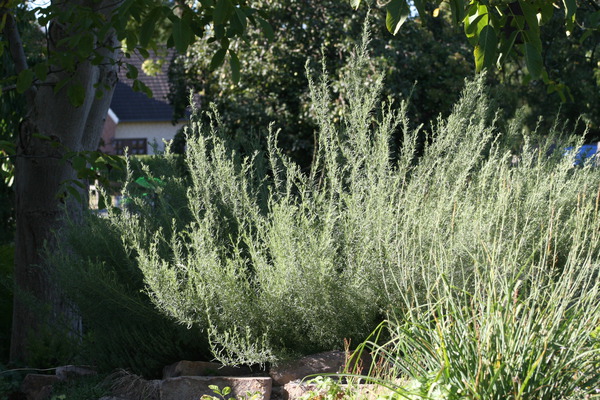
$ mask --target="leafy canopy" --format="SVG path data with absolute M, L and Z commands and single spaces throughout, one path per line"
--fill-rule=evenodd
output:
M 556 11 L 562 12 L 568 35 L 576 29 L 582 29 L 586 31 L 584 39 L 600 28 L 600 7 L 593 1 L 564 0 L 560 1 L 548 0 L 451 0 L 442 2 L 436 0 L 438 7 L 434 9 L 433 15 L 437 16 L 448 8 L 455 24 L 464 26 L 464 34 L 474 48 L 475 63 L 477 71 L 497 65 L 502 66 L 510 55 L 517 54 L 525 59 L 529 75 L 534 79 L 543 79 L 545 83 L 552 85 L 544 66 L 542 54 L 543 46 L 540 36 L 540 27 L 550 21 Z M 426 15 L 426 0 L 413 0 L 411 4 L 406 0 L 390 0 L 386 6 L 386 27 L 392 34 L 396 35 L 411 13 L 410 5 L 413 4 L 419 15 Z M 362 0 L 350 0 L 352 6 L 358 8 Z

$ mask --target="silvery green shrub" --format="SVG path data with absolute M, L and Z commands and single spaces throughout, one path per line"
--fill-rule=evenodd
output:
M 580 277 L 569 288 L 573 303 L 597 280 L 598 255 L 597 206 L 599 175 L 592 166 L 574 167 L 574 154 L 565 154 L 558 131 L 523 136 L 518 118 L 500 130 L 489 104 L 481 79 L 468 83 L 451 116 L 433 123 L 434 133 L 422 151 L 417 151 L 417 132 L 410 129 L 404 105 L 380 103 L 381 75 L 365 68 L 368 49 L 365 39 L 348 69 L 345 115 L 339 121 L 330 114 L 330 90 L 325 72 L 319 80 L 308 79 L 319 129 L 313 165 L 309 172 L 303 171 L 278 148 L 276 131 L 270 134 L 266 149 L 243 150 L 222 131 L 217 114 L 208 127 L 193 123 L 186 155 L 188 176 L 173 193 L 162 189 L 153 203 L 122 212 L 123 238 L 135 256 L 151 300 L 160 311 L 182 324 L 202 327 L 215 357 L 227 363 L 265 363 L 289 356 L 342 347 L 343 339 L 361 340 L 388 315 L 395 315 L 400 321 L 424 318 L 423 324 L 441 317 L 434 312 L 418 314 L 444 301 L 448 292 L 457 292 L 466 299 L 458 308 L 463 311 L 485 306 L 468 300 L 471 293 L 485 293 L 476 299 L 507 298 L 511 286 L 502 282 L 519 282 L 519 294 L 539 293 L 537 285 L 559 281 L 566 271 Z M 169 210 L 169 196 L 181 191 L 185 188 L 184 206 L 171 210 L 172 223 L 158 226 L 150 221 L 155 210 Z M 392 159 L 389 138 L 396 128 L 404 133 L 403 149 Z M 585 326 L 594 324 L 598 314 L 594 307 Z M 521 142 L 520 151 L 512 152 L 507 143 Z M 581 275 L 571 273 L 581 265 Z

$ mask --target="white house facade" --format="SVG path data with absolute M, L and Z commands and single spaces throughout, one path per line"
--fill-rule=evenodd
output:
M 143 93 L 133 91 L 133 80 L 126 77 L 126 69 L 122 67 L 118 74 L 119 78 L 104 125 L 100 150 L 109 154 L 123 154 L 126 148 L 130 155 L 151 154 L 164 149 L 164 143 L 172 140 L 185 123 L 185 119 L 173 122 L 173 110 L 167 98 L 169 91 L 167 69 L 169 63 L 167 59 L 163 64 L 162 70 L 158 75 L 151 76 L 144 73 L 142 67 L 143 58 L 135 55 L 126 60 L 137 68 L 139 72 L 138 79 L 148 86 L 152 91 L 154 97 L 150 98 Z

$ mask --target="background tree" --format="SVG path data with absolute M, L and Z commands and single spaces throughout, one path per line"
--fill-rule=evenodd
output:
M 324 59 L 333 78 L 339 76 L 360 36 L 367 12 L 366 8 L 352 12 L 347 3 L 332 0 L 299 2 L 285 0 L 264 5 L 275 34 L 275 40 L 268 45 L 258 31 L 249 30 L 247 41 L 237 40 L 231 43 L 248 55 L 242 61 L 240 84 L 233 86 L 228 79 L 226 70 L 213 70 L 205 54 L 215 51 L 210 43 L 196 42 L 186 54 L 178 55 L 170 69 L 171 94 L 170 99 L 181 116 L 188 103 L 188 93 L 191 88 L 200 107 L 216 106 L 227 131 L 238 136 L 241 142 L 263 137 L 270 122 L 278 130 L 281 147 L 307 168 L 311 161 L 316 125 L 313 111 L 309 106 L 306 67 L 307 59 L 311 69 L 320 69 L 319 63 Z M 439 114 L 447 115 L 458 97 L 466 76 L 472 75 L 474 70 L 471 51 L 462 34 L 447 20 L 426 15 L 419 20 L 410 19 L 395 37 L 385 31 L 385 12 L 380 9 L 372 9 L 369 22 L 371 35 L 369 64 L 372 70 L 382 70 L 386 73 L 383 97 L 411 98 L 410 114 L 416 124 L 426 123 Z M 332 89 L 335 100 L 331 113 L 337 120 L 349 100 L 343 96 L 346 81 L 334 81 Z M 183 148 L 183 134 L 177 138 L 179 150 Z
M 31 15 L 37 13 L 38 26 L 45 27 L 44 61 L 29 64 L 16 9 L 23 8 L 22 1 L 4 0 L 0 3 L 0 48 L 10 54 L 15 74 L 5 81 L 3 91 L 13 89 L 25 100 L 25 113 L 16 133 L 15 176 L 16 208 L 15 296 L 10 357 L 12 361 L 27 360 L 27 341 L 33 337 L 39 338 L 56 321 L 67 322 L 77 330 L 78 319 L 62 296 L 52 277 L 52 268 L 39 255 L 44 246 L 52 246 L 52 233 L 60 230 L 67 212 L 70 218 L 79 219 L 84 204 L 63 195 L 64 182 L 76 182 L 86 175 L 81 173 L 90 159 L 82 156 L 96 150 L 117 77 L 116 68 L 127 68 L 130 78 L 136 79 L 138 71 L 127 63 L 128 53 L 120 53 L 121 43 L 125 43 L 129 51 L 138 51 L 147 57 L 147 49 L 157 47 L 153 37 L 156 27 L 165 24 L 169 33 L 168 43 L 182 53 L 199 36 L 219 42 L 220 46 L 213 58 L 216 66 L 227 57 L 234 67 L 239 63 L 237 55 L 229 47 L 229 39 L 242 34 L 248 23 L 267 24 L 244 1 L 232 0 L 203 1 L 193 6 L 142 0 L 92 0 L 54 1 L 47 7 L 28 10 Z M 134 90 L 149 91 L 140 81 L 134 79 Z M 132 19 L 141 26 L 139 31 L 132 29 Z M 85 197 L 85 184 L 79 183 L 80 190 Z

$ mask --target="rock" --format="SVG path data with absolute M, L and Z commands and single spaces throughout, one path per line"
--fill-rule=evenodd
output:
M 183 360 L 167 366 L 163 368 L 163 379 L 184 376 L 243 376 L 252 374 L 252 369 L 245 367 L 228 367 L 218 363 L 198 361 L 187 361 Z
M 56 376 L 60 379 L 64 381 L 69 381 L 81 377 L 85 376 L 96 375 L 97 371 L 94 368 L 86 366 L 80 366 L 69 365 L 65 366 L 61 366 L 56 369 Z
M 119 370 L 108 378 L 111 382 L 111 393 L 118 398 L 123 398 L 129 400 L 159 400 L 159 390 L 160 380 L 147 380 L 137 375 L 129 373 L 123 370 Z
M 290 382 L 285 384 L 282 388 L 281 399 L 284 400 L 297 399 L 305 394 L 310 391 L 314 391 L 316 389 L 316 385 L 312 384 L 309 384 L 301 382 Z
M 26 396 L 27 400 L 45 400 L 49 399 L 52 391 L 52 385 L 60 381 L 58 377 L 54 375 L 30 374 L 25 376 L 20 388 L 20 389 Z
M 159 386 L 160 400 L 198 400 L 204 395 L 216 395 L 209 385 L 216 385 L 221 391 L 226 387 L 231 387 L 231 392 L 228 397 L 234 397 L 238 400 L 255 392 L 259 392 L 259 396 L 254 400 L 269 400 L 271 392 L 272 384 L 271 378 L 263 377 L 211 377 L 189 376 L 183 376 L 179 377 L 169 378 L 160 382 Z
M 348 396 L 348 398 L 354 398 L 368 400 L 374 400 L 387 397 L 393 394 L 389 389 L 378 385 L 368 384 L 352 385 L 343 384 L 339 385 L 340 389 L 339 398 L 343 398 L 345 392 Z M 314 399 L 325 398 L 329 395 L 331 395 L 322 390 L 317 390 L 317 385 L 311 383 L 299 382 L 290 382 L 283 386 L 281 400 L 296 400 L 312 391 L 317 393 Z
M 97 400 L 129 400 L 129 399 L 122 397 L 109 396 L 105 396 L 99 399 Z
M 317 374 L 337 373 L 343 371 L 346 358 L 345 352 L 341 351 L 331 351 L 304 357 L 296 361 L 285 362 L 270 368 L 270 375 L 273 380 L 274 385 L 282 386 L 289 382 L 300 379 L 304 379 L 307 376 Z

